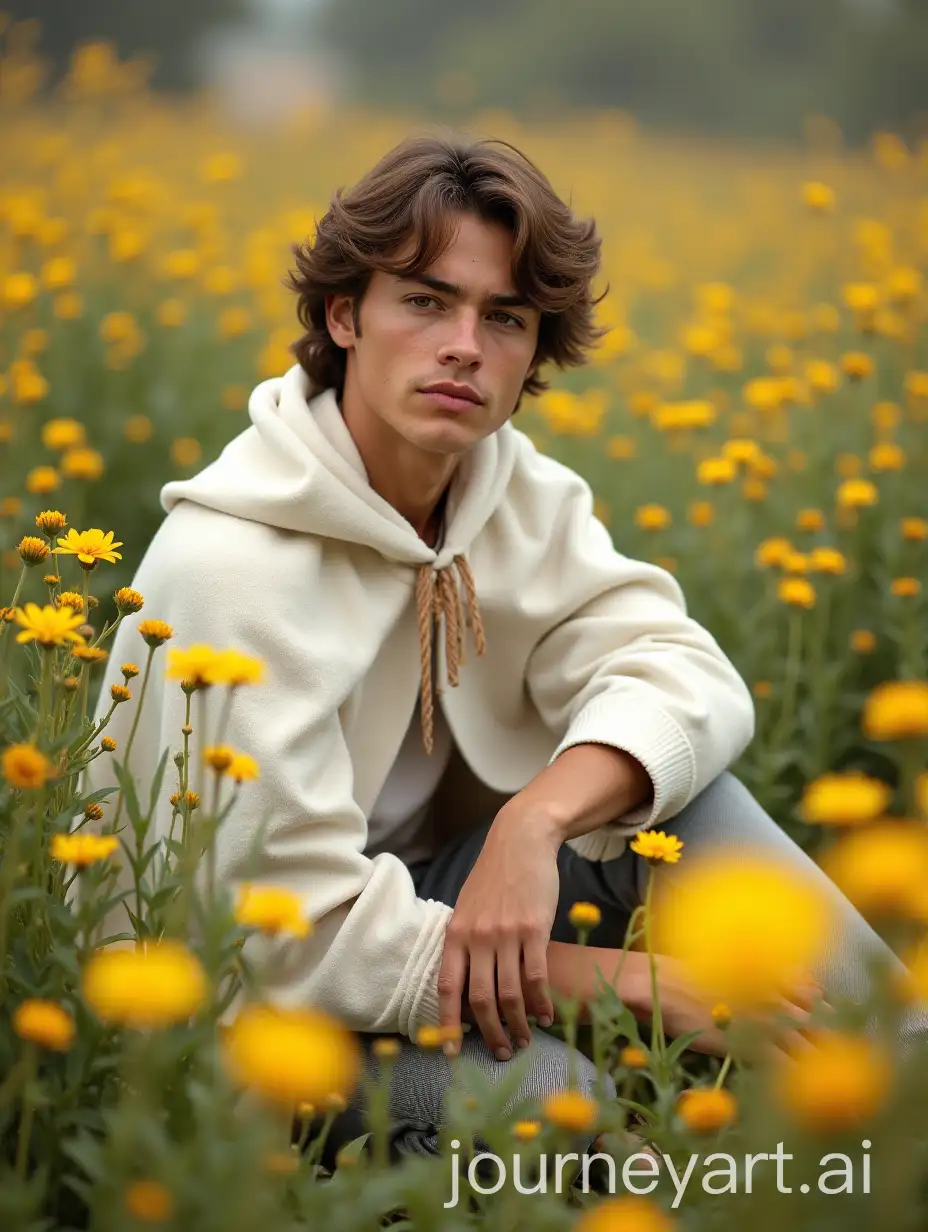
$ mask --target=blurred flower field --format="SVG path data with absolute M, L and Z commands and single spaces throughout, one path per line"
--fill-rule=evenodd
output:
M 321 1187 L 280 1138 L 280 1107 L 337 1100 L 358 1066 L 351 1041 L 321 1017 L 283 1023 L 264 1012 L 240 950 L 248 931 L 308 928 L 286 900 L 231 904 L 194 886 L 189 864 L 206 811 L 178 765 L 178 850 L 137 868 L 137 935 L 169 939 L 107 965 L 94 959 L 114 839 L 67 836 L 74 817 L 100 821 L 111 805 L 81 797 L 78 776 L 89 757 L 123 755 L 90 727 L 97 665 L 121 615 L 145 602 L 128 585 L 161 515 L 157 494 L 165 480 L 200 469 L 247 425 L 246 396 L 257 380 L 284 372 L 299 328 L 284 281 L 292 243 L 310 235 L 334 188 L 351 181 L 419 121 L 341 110 L 296 115 L 275 134 L 230 131 L 205 99 L 172 104 L 148 95 L 138 66 L 116 63 L 106 46 L 85 47 L 53 102 L 38 102 L 36 68 L 12 31 L 0 41 L 0 597 L 0 839 L 0 1143 L 0 1224 L 5 1228 L 73 1227 L 297 1228 L 305 1218 L 360 1229 L 399 1207 L 420 1227 L 462 1224 L 464 1211 L 444 1212 L 445 1165 L 420 1159 L 391 1172 L 359 1158 Z M 847 152 L 826 120 L 811 122 L 806 149 L 735 149 L 649 138 L 622 114 L 567 116 L 558 128 L 536 131 L 505 115 L 477 115 L 472 128 L 513 141 L 536 161 L 578 212 L 596 215 L 604 237 L 603 320 L 614 328 L 586 370 L 548 374 L 553 388 L 519 408 L 515 425 L 588 478 L 618 550 L 656 561 L 678 576 L 692 613 L 715 634 L 755 691 L 758 735 L 736 770 L 780 823 L 824 860 L 836 881 L 914 966 L 916 988 L 928 996 L 928 965 L 919 946 L 928 920 L 928 200 L 928 149 L 881 133 L 867 150 Z M 912 1226 L 926 1155 L 918 1136 L 928 1067 L 901 1076 L 891 1055 L 857 1035 L 854 1014 L 773 1112 L 759 1077 L 729 1061 L 735 1095 L 657 1043 L 643 1044 L 625 1012 L 607 1001 L 600 1045 L 624 1094 L 659 1110 L 637 1128 L 667 1152 L 705 1149 L 706 1135 L 730 1134 L 764 1152 L 785 1136 L 850 1151 L 879 1129 L 885 1180 L 878 1213 L 886 1229 Z M 586 1213 L 588 1232 L 658 1232 L 686 1228 L 781 1227 L 783 1216 L 745 1195 L 670 1208 L 672 1186 L 647 1200 Z M 555 1142 L 602 1117 L 603 1132 L 621 1133 L 627 1108 L 561 1104 L 500 1129 L 487 1094 L 479 1123 L 522 1142 Z M 700 936 L 725 948 L 733 932 L 760 953 L 786 899 L 759 875 L 752 917 L 741 896 L 727 918 L 725 884 Z M 527 1218 L 560 1228 L 578 1215 L 563 1196 L 483 1203 L 495 1226 Z M 156 613 L 114 705 L 139 703 L 137 683 L 175 651 Z M 234 764 L 215 751 L 210 769 L 232 800 L 260 771 L 240 749 Z M 238 648 L 217 648 L 215 687 L 261 687 Z M 135 796 L 114 769 L 113 784 L 139 853 L 144 850 L 146 784 Z M 220 1060 L 218 1021 L 242 980 L 255 1002 Z M 252 1086 L 277 1112 L 231 1133 L 235 1086 Z M 797 1227 L 831 1228 L 829 1200 L 793 1200 L 789 1217 Z M 835 1227 L 861 1226 L 877 1209 L 855 1193 Z M 349 1217 L 345 1194 L 367 1168 L 370 1194 Z M 74 876 L 94 891 L 74 916 L 65 905 Z M 187 946 L 194 916 L 207 936 L 197 956 Z M 318 1064 L 271 1064 L 303 1051 Z M 461 1126 L 479 1114 L 464 1102 Z

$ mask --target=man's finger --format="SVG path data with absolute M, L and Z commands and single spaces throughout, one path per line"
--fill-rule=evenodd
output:
M 467 972 L 467 955 L 462 945 L 452 937 L 446 936 L 442 961 L 437 984 L 440 1026 L 451 1034 L 459 1037 L 462 1028 L 461 1015 L 463 994 Z M 455 1040 L 446 1051 L 457 1052 L 457 1044 Z
M 536 937 L 531 937 L 523 944 L 523 973 L 522 977 L 526 1007 L 544 1027 L 546 1021 L 553 1023 L 555 1010 L 548 988 L 547 943 Z
M 499 1007 L 503 1012 L 509 1032 L 517 1047 L 525 1047 L 530 1043 L 531 1033 L 527 1019 L 523 998 L 521 968 L 521 946 L 517 938 L 513 937 L 500 944 L 497 951 L 497 996 Z
M 497 998 L 495 978 L 496 970 L 496 947 L 486 946 L 475 947 L 469 951 L 468 999 L 477 1024 L 488 1047 L 499 1060 L 508 1060 L 511 1056 L 511 1046 L 501 1023 L 497 1009 Z

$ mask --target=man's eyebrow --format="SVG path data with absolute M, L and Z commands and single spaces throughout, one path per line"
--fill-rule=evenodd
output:
M 442 292 L 456 298 L 463 298 L 464 289 L 460 286 L 426 274 L 398 276 L 400 282 L 411 282 L 427 286 L 434 290 Z M 492 294 L 486 297 L 486 302 L 491 305 L 503 307 L 529 307 L 528 302 L 519 294 Z

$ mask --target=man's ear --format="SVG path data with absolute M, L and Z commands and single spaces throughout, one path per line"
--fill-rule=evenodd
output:
M 353 311 L 354 297 L 346 293 L 329 294 L 325 298 L 326 322 L 329 333 L 336 345 L 346 349 L 353 344 L 357 335 Z

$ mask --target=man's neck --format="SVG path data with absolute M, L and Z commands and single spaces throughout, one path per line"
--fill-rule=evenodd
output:
M 364 465 L 370 487 L 407 519 L 424 542 L 431 547 L 438 541 L 447 496 L 458 460 L 436 456 L 417 457 L 413 446 L 400 439 L 381 421 L 370 415 L 357 415 L 339 399 L 339 409 Z M 432 460 L 439 464 L 437 472 Z

